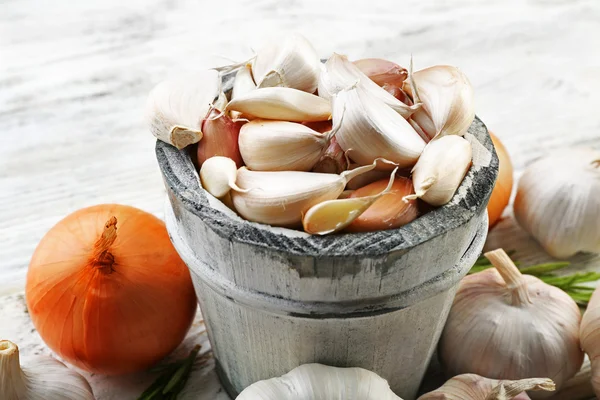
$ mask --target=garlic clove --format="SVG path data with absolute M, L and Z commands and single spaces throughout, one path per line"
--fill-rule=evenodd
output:
M 403 82 L 405 81 L 408 75 L 408 71 L 406 69 L 395 63 L 384 59 L 372 58 L 367 58 L 354 61 L 353 63 L 368 77 L 379 86 L 390 85 L 401 87 Z
M 237 167 L 235 161 L 229 158 L 220 156 L 215 156 L 206 160 L 202 165 L 200 172 L 200 176 L 202 187 L 212 195 L 217 198 L 222 198 L 228 194 L 231 188 L 238 190 L 242 190 L 236 186 Z
M 388 185 L 376 194 L 361 197 L 353 196 L 343 199 L 328 200 L 315 205 L 308 210 L 302 219 L 304 230 L 308 233 L 320 235 L 324 235 L 336 232 L 345 228 L 358 218 L 362 214 L 374 203 L 391 190 L 397 168 L 390 175 Z
M 256 85 L 253 79 L 250 65 L 245 65 L 239 69 L 235 77 L 231 94 L 231 98 L 234 99 L 243 95 L 251 91 L 256 89 Z M 241 113 L 236 111 L 231 111 L 230 115 L 233 120 L 241 118 Z
M 272 87 L 288 87 L 311 93 L 315 92 L 317 88 L 321 62 L 315 49 L 306 38 L 298 34 L 293 34 L 286 38 L 275 40 L 260 50 L 252 62 L 252 72 L 256 83 L 259 88 Z
M 558 391 L 566 381 L 575 375 L 582 365 L 583 357 L 579 341 L 579 327 L 581 319 L 579 308 L 575 302 L 567 293 L 530 275 L 522 275 L 502 249 L 486 253 L 486 256 L 495 267 L 467 276 L 461 281 L 439 343 L 439 358 L 448 374 L 474 373 L 494 379 L 520 379 L 540 377 L 552 377 Z M 531 398 L 549 397 L 542 393 L 530 393 Z
M 515 217 L 521 226 L 538 241 L 551 256 L 562 259 L 570 257 L 581 251 L 585 252 L 600 253 L 600 225 L 597 220 L 600 213 L 600 151 L 584 148 L 566 149 L 552 153 L 528 166 L 519 181 L 514 206 Z
M 340 368 L 327 366 L 319 364 L 306 364 L 298 367 L 283 376 L 256 382 L 242 391 L 236 400 L 309 400 L 349 399 L 372 400 L 403 400 L 392 392 L 387 381 L 373 372 L 360 368 Z
M 334 125 L 338 124 L 343 113 L 344 118 L 336 138 L 341 148 L 356 162 L 362 165 L 371 164 L 376 158 L 383 158 L 403 167 L 414 166 L 425 146 L 424 142 L 407 121 L 385 104 L 360 87 L 338 92 L 332 104 L 334 108 L 333 117 Z M 392 169 L 388 165 L 386 169 Z
M 244 162 L 249 169 L 257 171 L 310 171 L 319 159 L 328 146 L 331 135 L 336 134 L 334 129 L 328 134 L 321 134 L 302 124 L 282 121 L 254 120 L 243 126 L 240 133 L 239 142 L 240 149 Z
M 323 97 L 327 99 L 331 99 L 339 93 L 346 90 L 351 87 L 356 86 L 369 93 L 371 97 L 375 98 L 382 102 L 407 119 L 422 106 L 418 104 L 410 106 L 397 99 L 370 79 L 357 67 L 352 63 L 345 56 L 334 53 L 322 68 L 319 78 L 319 86 L 318 90 L 319 96 Z
M 233 99 L 227 106 L 227 110 L 237 111 L 249 116 L 256 118 L 291 121 L 295 122 L 316 121 L 321 121 L 328 120 L 331 115 L 331 106 L 329 101 L 309 93 L 304 92 L 296 89 L 280 87 L 274 87 L 272 88 L 260 88 L 252 91 Z
M 470 167 L 472 160 L 472 149 L 470 143 L 465 139 L 459 136 L 446 136 L 433 140 L 428 143 L 413 170 L 412 175 L 416 195 L 406 196 L 406 200 L 412 200 L 420 198 L 429 204 L 435 206 L 440 206 L 449 202 L 452 198 Z
M 235 208 L 241 216 L 250 221 L 258 222 L 275 226 L 296 227 L 300 225 L 304 213 L 313 206 L 324 201 L 336 199 L 343 191 L 348 181 L 359 175 L 375 168 L 376 164 L 364 166 L 351 171 L 344 171 L 341 175 L 294 171 L 251 171 L 244 167 L 238 170 L 236 183 L 244 192 L 234 190 L 232 197 Z
M 238 167 L 243 165 L 238 143 L 238 139 L 241 125 L 239 122 L 233 122 L 231 118 L 214 108 L 202 123 L 202 127 L 203 137 L 198 144 L 197 149 L 197 159 L 200 166 L 208 159 L 215 156 L 222 156 L 232 159 Z
M 362 214 L 353 221 L 345 230 L 349 232 L 361 232 L 385 230 L 398 228 L 411 222 L 418 217 L 419 212 L 416 199 L 408 202 L 402 201 L 405 196 L 414 193 L 412 182 L 409 178 L 397 177 L 389 192 L 384 195 L 374 203 Z M 374 194 L 380 192 L 387 183 L 387 180 L 379 180 L 354 191 L 349 197 L 356 197 L 369 196 Z M 367 173 L 355 179 L 356 180 L 362 178 Z
M 537 378 L 518 380 L 514 381 L 506 380 L 501 381 L 487 378 L 474 374 L 462 374 L 454 377 L 450 379 L 442 386 L 436 390 L 420 396 L 417 400 L 529 400 L 531 399 L 524 391 L 555 391 L 555 386 L 552 380 L 547 378 Z
M 0 399 L 7 400 L 95 400 L 91 387 L 84 377 L 67 367 L 62 363 L 50 357 L 37 357 L 24 361 L 22 367 L 18 347 L 13 343 L 7 340 L 0 340 Z
M 334 136 L 330 141 L 329 145 L 313 167 L 312 172 L 326 173 L 339 174 L 348 169 L 349 165 L 347 157 Z
M 373 170 L 360 175 L 347 184 L 346 189 L 353 190 L 357 190 L 373 183 L 384 179 L 388 176 L 389 172 L 380 170 Z M 346 168 L 350 170 L 360 167 L 360 165 L 352 163 Z
M 224 107 L 225 97 L 221 90 L 221 80 L 218 72 L 214 70 L 208 70 L 198 73 L 164 81 L 155 86 L 150 93 L 146 107 L 146 117 L 150 130 L 155 137 L 180 149 L 197 142 L 202 138 L 201 125 L 203 120 L 209 112 L 212 105 Z
M 438 65 L 414 72 L 409 80 L 405 81 L 403 88 L 412 98 L 416 102 L 422 102 L 422 108 L 411 117 L 427 134 L 430 138 L 447 135 L 464 135 L 475 118 L 473 89 L 468 79 L 458 68 L 445 65 Z

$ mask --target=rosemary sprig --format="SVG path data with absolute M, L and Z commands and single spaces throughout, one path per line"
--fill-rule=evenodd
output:
M 587 307 L 592 294 L 595 288 L 587 286 L 581 284 L 600 280 L 600 273 L 593 272 L 577 273 L 565 276 L 557 276 L 554 272 L 569 266 L 570 262 L 558 262 L 554 263 L 545 263 L 521 268 L 520 271 L 524 274 L 534 275 L 546 283 L 561 289 L 571 296 L 580 306 Z M 468 274 L 479 272 L 494 267 L 485 256 L 480 256 Z M 515 261 L 516 266 L 521 264 Z
M 186 384 L 201 346 L 197 344 L 190 353 L 190 355 L 184 359 L 165 365 L 153 370 L 155 371 L 159 370 L 163 372 L 140 396 L 137 400 L 176 400 L 178 396 Z

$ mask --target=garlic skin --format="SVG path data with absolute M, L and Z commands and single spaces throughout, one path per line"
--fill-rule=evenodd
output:
M 89 384 L 80 374 L 68 368 L 62 363 L 50 357 L 37 357 L 30 360 L 25 365 L 21 367 L 18 347 L 14 343 L 3 339 L 0 343 L 0 399 L 5 400 L 91 400 L 95 399 Z
M 306 38 L 298 34 L 293 34 L 282 40 L 278 38 L 258 51 L 257 55 L 252 62 L 252 73 L 258 88 L 273 87 L 288 87 L 311 93 L 315 92 L 317 88 L 321 62 L 315 49 Z
M 314 172 L 339 174 L 348 169 L 349 169 L 349 165 L 347 157 L 334 136 L 332 137 L 328 146 L 315 165 L 313 166 L 312 171 Z
M 515 216 L 520 225 L 539 242 L 549 255 L 561 259 L 570 257 L 579 252 L 600 253 L 600 224 L 598 218 L 600 214 L 600 151 L 582 148 L 560 150 L 538 160 L 526 168 L 519 181 L 514 207 Z
M 442 386 L 436 390 L 420 396 L 417 400 L 527 400 L 531 398 L 524 392 L 527 390 L 555 391 L 555 385 L 551 379 L 543 378 L 536 378 L 513 381 L 507 380 L 501 381 L 490 379 L 474 374 L 464 374 L 453 377 Z
M 589 356 L 591 364 L 591 381 L 596 397 L 600 396 L 600 322 L 600 290 L 596 289 L 593 294 L 588 304 L 588 306 L 583 316 L 580 328 L 580 333 L 581 347 Z
M 429 204 L 435 206 L 441 206 L 449 202 L 462 182 L 472 162 L 472 149 L 470 143 L 465 139 L 459 136 L 446 136 L 431 141 L 427 145 L 412 172 L 415 195 L 407 196 L 407 200 L 420 198 Z
M 456 67 L 444 65 L 437 65 L 413 73 L 408 81 L 404 82 L 403 88 L 412 98 L 416 102 L 422 102 L 422 108 L 411 117 L 427 134 L 431 138 L 447 135 L 464 135 L 472 123 L 475 117 L 473 88 L 467 77 Z M 416 86 L 416 94 L 413 86 Z
M 399 100 L 379 86 L 362 72 L 358 67 L 348 60 L 346 56 L 341 55 L 334 53 L 322 68 L 319 78 L 318 94 L 322 97 L 331 100 L 339 93 L 355 86 L 368 93 L 373 97 L 384 103 L 402 116 L 407 119 L 422 106 L 417 104 L 410 106 Z
M 223 109 L 227 100 L 221 90 L 221 79 L 218 72 L 214 70 L 209 70 L 164 81 L 155 86 L 150 93 L 146 105 L 146 119 L 151 133 L 158 139 L 181 149 L 191 144 L 196 143 L 202 138 L 201 126 L 202 122 L 210 110 L 212 105 L 219 109 Z
M 257 88 L 252 75 L 251 66 L 246 64 L 245 66 L 241 67 L 236 74 L 234 81 L 233 86 L 231 97 L 233 99 L 237 97 L 242 96 L 253 90 Z
M 344 171 L 341 175 L 293 171 L 251 171 L 244 167 L 238 170 L 236 183 L 244 192 L 237 191 L 232 192 L 232 197 L 235 208 L 241 216 L 247 220 L 276 226 L 291 227 L 298 227 L 302 220 L 302 215 L 315 205 L 324 201 L 336 199 L 343 191 L 348 181 L 359 175 L 375 168 L 375 162 L 371 165 L 361 167 L 351 171 Z
M 294 122 L 303 122 L 324 121 L 329 119 L 331 115 L 331 106 L 329 101 L 317 96 L 296 89 L 280 87 L 274 87 L 272 88 L 260 88 L 241 95 L 233 99 L 227 105 L 226 110 L 231 110 L 240 112 L 245 116 L 256 118 L 291 121 Z
M 579 308 L 573 299 L 563 291 L 529 275 L 522 275 L 503 250 L 497 250 L 485 254 L 495 267 L 466 277 L 461 282 L 439 343 L 439 354 L 441 362 L 448 374 L 474 373 L 494 379 L 521 379 L 539 377 L 548 377 L 554 381 L 558 391 L 565 382 L 576 374 L 582 365 L 583 357 L 579 341 L 579 326 L 581 319 Z M 548 397 L 540 393 L 530 393 L 532 398 Z
M 371 164 L 376 158 L 383 158 L 397 164 L 400 168 L 412 166 L 416 163 L 426 144 L 405 119 L 385 104 L 360 87 L 338 92 L 333 101 L 333 119 L 334 125 L 341 125 L 339 131 L 336 135 L 336 139 L 342 149 L 348 152 L 349 157 L 357 163 L 363 165 Z M 394 169 L 389 164 L 384 169 Z
M 237 167 L 235 161 L 229 158 L 220 156 L 215 156 L 206 160 L 202 165 L 200 172 L 200 176 L 202 187 L 212 195 L 217 198 L 221 198 L 228 194 L 231 188 L 235 188 L 239 190 L 235 184 L 237 173 Z
M 403 400 L 392 392 L 387 381 L 371 371 L 360 368 L 340 368 L 327 366 L 319 364 L 306 364 L 298 367 L 283 376 L 257 382 L 243 390 L 235 400 L 367 400 Z
M 378 85 L 383 87 L 385 85 L 393 85 L 398 87 L 402 87 L 402 85 L 408 76 L 408 72 L 406 69 L 395 63 L 384 59 L 372 58 L 367 58 L 354 61 L 353 63 L 367 76 Z
M 241 127 L 239 142 L 240 151 L 245 164 L 249 169 L 257 171 L 310 171 L 320 158 L 329 145 L 329 141 L 336 131 L 332 130 L 327 134 L 321 134 L 302 124 L 282 121 L 254 120 Z

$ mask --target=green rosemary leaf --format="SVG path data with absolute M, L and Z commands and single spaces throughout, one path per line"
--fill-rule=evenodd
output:
M 536 265 L 525 267 L 520 269 L 523 274 L 527 274 L 535 276 L 545 275 L 549 273 L 566 267 L 571 264 L 568 262 L 558 262 L 556 263 L 548 263 Z

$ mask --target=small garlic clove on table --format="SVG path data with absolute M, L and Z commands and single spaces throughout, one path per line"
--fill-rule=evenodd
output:
M 196 143 L 202 138 L 201 125 L 213 105 L 217 107 L 224 107 L 226 100 L 221 90 L 221 79 L 217 70 L 208 70 L 197 73 L 183 76 L 161 82 L 153 88 L 149 95 L 146 107 L 146 117 L 151 133 L 158 139 L 181 149 L 191 144 Z
M 437 138 L 428 143 L 411 173 L 416 194 L 405 197 L 409 200 L 420 198 L 429 204 L 435 206 L 440 206 L 449 202 L 462 182 L 472 163 L 472 149 L 470 144 L 465 138 L 453 135 Z
M 227 110 L 240 112 L 245 116 L 257 118 L 298 122 L 324 121 L 329 119 L 331 115 L 331 107 L 330 102 L 320 97 L 296 89 L 281 87 L 273 87 L 271 88 L 259 88 L 237 97 L 227 104 Z

